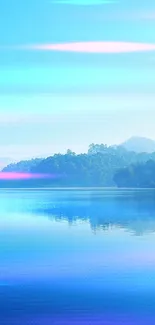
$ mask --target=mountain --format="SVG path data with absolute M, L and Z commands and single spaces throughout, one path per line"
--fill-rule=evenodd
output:
M 136 137 L 132 137 L 120 145 L 123 146 L 126 150 L 131 151 L 135 151 L 136 153 L 147 152 L 145 153 L 150 153 L 155 152 L 155 141 L 151 139 L 148 138 L 135 136 Z
M 115 148 L 109 147 L 103 144 L 91 144 L 87 154 L 76 154 L 68 149 L 66 154 L 56 154 L 45 159 L 35 159 L 24 161 L 9 165 L 2 170 L 2 172 L 15 172 L 39 174 L 48 174 L 52 177 L 45 177 L 37 179 L 21 180 L 0 180 L 0 187 L 76 187 L 109 187 L 116 186 L 114 179 L 113 179 L 118 170 L 122 169 L 136 163 L 145 163 L 151 159 L 155 162 L 155 151 L 153 154 L 143 153 L 137 153 L 128 151 L 120 146 Z
M 46 158 L 26 160 L 10 164 L 3 168 L 2 172 L 14 172 L 38 174 L 42 174 L 43 177 L 37 179 L 33 177 L 27 180 L 12 180 L 0 179 L 0 188 L 5 187 L 86 187 L 112 187 L 117 185 L 119 187 L 125 186 L 126 187 L 131 186 L 135 187 L 150 186 L 155 187 L 155 180 L 151 181 L 152 176 L 155 171 L 155 151 L 152 153 L 142 152 L 138 153 L 133 151 L 127 150 L 122 146 L 109 147 L 103 144 L 90 144 L 87 154 L 76 154 L 68 149 L 66 154 L 56 154 Z M 50 175 L 48 178 L 46 174 Z

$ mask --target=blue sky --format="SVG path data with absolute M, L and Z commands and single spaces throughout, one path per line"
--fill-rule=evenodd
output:
M 1 0 L 0 43 L 0 155 L 18 159 L 26 157 L 48 155 L 57 152 L 64 152 L 68 147 L 78 152 L 85 152 L 90 143 L 94 142 L 111 144 L 120 142 L 133 135 L 147 136 L 155 139 L 155 132 L 153 122 L 155 118 L 155 50 L 146 50 L 146 46 L 155 45 L 155 0 L 121 0 L 117 1 L 73 0 L 54 1 L 44 0 Z M 88 44 L 87 42 L 92 42 L 92 48 L 96 49 L 96 42 L 102 42 L 102 53 L 95 53 L 71 51 L 66 51 L 66 44 L 81 43 L 80 48 Z M 143 50 L 123 53 L 121 48 L 123 43 L 144 44 Z M 63 44 L 63 50 L 52 50 L 48 48 L 53 44 Z M 106 46 L 105 42 L 112 44 L 112 53 L 105 53 Z M 46 50 L 36 49 L 37 44 L 46 46 Z M 115 53 L 115 45 L 119 43 L 120 53 Z

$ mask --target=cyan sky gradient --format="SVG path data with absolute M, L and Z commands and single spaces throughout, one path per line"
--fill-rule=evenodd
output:
M 81 43 L 86 47 L 88 42 L 92 42 L 96 50 L 96 42 L 103 42 L 103 47 L 105 52 L 105 42 L 121 42 L 121 49 L 124 43 L 155 45 L 155 2 L 151 0 L 122 0 L 118 1 L 72 0 L 55 1 L 43 0 L 1 0 L 0 43 L 0 155 L 17 159 L 34 156 L 42 156 L 65 151 L 70 148 L 78 152 L 85 152 L 89 144 L 93 142 L 112 144 L 120 142 L 133 135 L 137 135 L 155 138 L 155 130 L 153 122 L 155 118 L 155 50 L 150 50 L 131 53 L 84 53 L 67 51 L 37 50 L 35 46 L 42 46 L 56 44 Z

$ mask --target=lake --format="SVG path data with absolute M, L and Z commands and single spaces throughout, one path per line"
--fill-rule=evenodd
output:
M 93 190 L 52 190 L 48 189 L 28 190 L 6 190 L 0 189 L 0 325 L 78 325 L 96 325 L 125 325 L 155 325 L 155 190 L 120 190 L 115 189 Z

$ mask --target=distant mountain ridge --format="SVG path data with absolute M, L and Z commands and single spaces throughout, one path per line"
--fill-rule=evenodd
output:
M 141 152 L 151 153 L 155 152 L 155 141 L 151 139 L 143 137 L 135 136 L 133 136 L 123 143 L 120 145 L 123 147 L 127 150 L 129 151 L 133 151 L 137 153 L 143 153 Z
M 44 158 L 39 158 L 17 162 L 7 165 L 1 172 L 31 173 L 34 174 L 51 174 L 53 178 L 33 179 L 33 177 L 26 181 L 8 180 L 0 180 L 0 188 L 5 187 L 85 187 L 112 187 L 117 185 L 119 187 L 125 186 L 126 187 L 151 187 L 155 188 L 155 181 L 154 177 L 155 169 L 155 141 L 146 138 L 136 137 L 132 137 L 121 145 L 109 146 L 105 144 L 90 144 L 87 153 L 83 154 L 77 154 L 68 149 L 65 154 L 57 154 Z
M 115 174 L 119 171 L 134 165 L 144 164 L 151 160 L 154 162 L 153 167 L 154 169 L 155 159 L 155 151 L 152 153 L 137 153 L 133 151 L 128 151 L 122 146 L 109 147 L 103 144 L 91 144 L 89 147 L 88 152 L 84 154 L 77 154 L 68 149 L 66 154 L 56 154 L 43 159 L 33 159 L 20 162 L 6 166 L 1 172 L 13 172 L 39 174 L 49 174 L 53 176 L 48 178 L 31 179 L 24 181 L 0 180 L 0 187 L 52 187 L 112 187 L 117 185 L 120 186 L 120 182 L 116 178 L 114 179 Z M 124 181 L 126 185 L 130 185 L 124 178 L 124 174 L 120 173 L 119 180 L 121 176 L 121 185 Z M 149 163 L 144 170 L 148 172 L 153 163 Z M 144 183 L 149 184 L 149 179 Z M 131 170 L 135 171 L 132 167 Z M 154 182 L 152 186 L 155 186 Z

